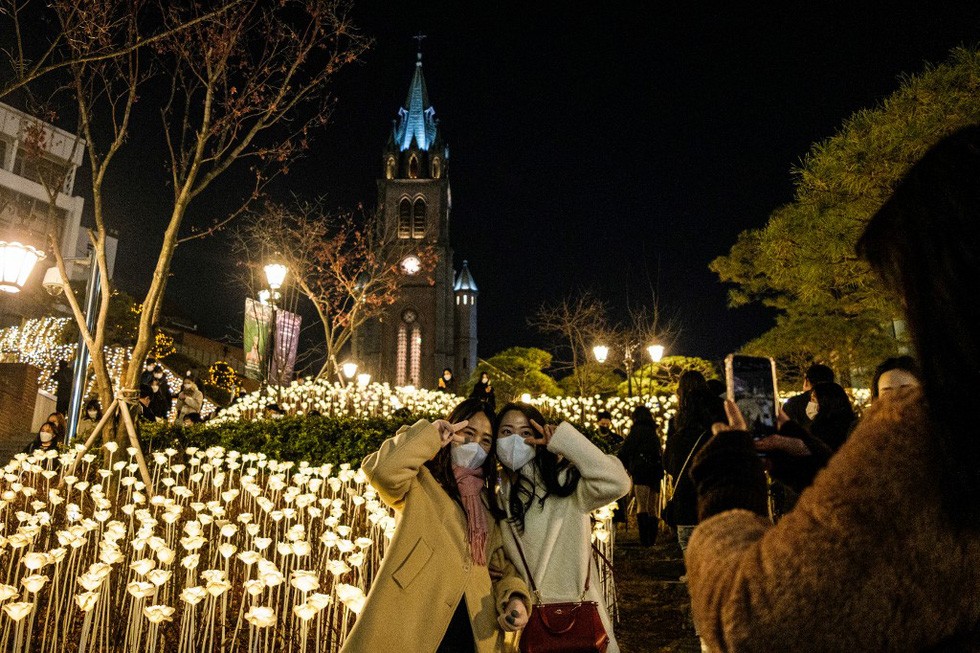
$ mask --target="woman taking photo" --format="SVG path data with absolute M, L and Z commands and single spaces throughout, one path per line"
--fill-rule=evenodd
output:
M 504 469 L 500 497 L 508 518 L 502 532 L 507 553 L 530 586 L 532 577 L 542 603 L 589 601 L 597 603 L 600 617 L 609 639 L 608 653 L 619 651 L 599 584 L 591 547 L 591 512 L 615 501 L 630 491 L 630 479 L 618 458 L 603 453 L 566 421 L 557 427 L 547 424 L 538 409 L 522 403 L 509 403 L 501 411 L 496 421 L 497 457 Z
M 701 452 L 691 472 L 698 489 L 701 521 L 686 554 L 694 620 L 713 651 L 951 651 L 980 651 L 980 443 L 976 426 L 963 417 L 963 406 L 971 406 L 980 374 L 980 335 L 974 315 L 980 300 L 980 125 L 948 135 L 915 164 L 868 224 L 857 249 L 903 306 L 920 369 L 921 388 L 883 396 L 871 406 L 854 432 L 791 511 L 774 527 L 764 518 L 765 490 L 762 468 L 737 407 L 728 403 L 729 421 Z
M 447 420 L 420 421 L 384 442 L 379 450 L 363 459 L 362 468 L 381 499 L 398 513 L 398 525 L 363 608 L 342 650 L 351 653 L 397 649 L 431 653 L 486 653 L 503 650 L 503 632 L 519 631 L 527 621 L 530 605 L 527 587 L 503 552 L 498 521 L 503 515 L 491 500 L 497 477 L 494 455 L 493 415 L 483 402 L 470 398 L 457 406 Z
M 637 521 L 641 546 L 649 547 L 655 544 L 658 531 L 658 512 L 660 484 L 664 474 L 662 453 L 657 427 L 650 409 L 640 404 L 634 409 L 631 417 L 632 423 L 629 433 L 617 455 L 630 475 L 636 500 Z

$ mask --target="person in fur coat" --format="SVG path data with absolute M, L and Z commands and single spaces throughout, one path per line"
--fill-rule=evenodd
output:
M 591 548 L 591 512 L 615 501 L 629 492 L 631 486 L 628 474 L 618 457 L 605 454 L 566 421 L 557 426 L 547 425 L 537 408 L 521 403 L 510 403 L 501 410 L 496 421 L 497 456 L 504 469 L 499 497 L 508 515 L 507 524 L 502 524 L 505 549 L 524 580 L 529 581 L 520 557 L 523 550 L 542 603 L 585 601 L 596 601 L 609 641 L 607 653 L 618 653 L 619 649 L 601 590 Z
M 504 650 L 503 631 L 517 631 L 526 624 L 531 607 L 527 587 L 504 552 L 497 520 L 503 516 L 489 497 L 497 479 L 491 411 L 479 399 L 468 399 L 455 408 L 448 420 L 422 421 L 402 429 L 362 462 L 362 469 L 383 501 L 397 512 L 398 525 L 365 603 L 342 649 L 343 653 L 374 653 L 391 650 L 425 653 L 488 653 Z
M 690 474 L 698 492 L 701 523 L 693 534 L 686 556 L 693 617 L 711 651 L 739 653 L 749 651 L 980 651 L 980 441 L 976 426 L 963 416 L 963 407 L 973 405 L 980 374 L 980 335 L 974 316 L 980 301 L 980 236 L 980 125 L 947 136 L 922 157 L 870 222 L 857 250 L 901 300 L 921 369 L 921 389 L 908 388 L 876 401 L 851 436 L 787 515 L 774 527 L 765 517 L 765 479 L 743 419 L 734 404 L 727 405 L 731 427 L 721 426 L 697 458 Z

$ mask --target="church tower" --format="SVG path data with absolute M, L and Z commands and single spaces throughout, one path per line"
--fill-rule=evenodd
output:
M 452 368 L 459 382 L 465 381 L 476 364 L 475 284 L 465 264 L 458 281 L 455 277 L 449 235 L 451 195 L 448 173 L 449 150 L 442 138 L 423 76 L 422 55 L 419 51 L 404 107 L 400 108 L 382 157 L 383 177 L 378 180 L 378 203 L 385 229 L 397 238 L 401 276 L 397 302 L 386 308 L 384 315 L 360 328 L 353 339 L 354 357 L 377 381 L 432 388 L 444 368 Z M 415 245 L 434 256 L 434 269 L 429 273 L 423 272 L 420 257 L 410 252 Z M 465 317 L 466 323 L 456 321 Z

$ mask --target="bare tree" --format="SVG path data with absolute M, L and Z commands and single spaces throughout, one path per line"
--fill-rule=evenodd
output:
M 180 243 L 214 233 L 247 210 L 271 177 L 306 150 L 315 130 L 329 119 L 331 102 L 328 83 L 339 68 L 357 59 L 369 43 L 353 29 L 346 15 L 347 3 L 330 0 L 240 0 L 219 13 L 205 11 L 193 1 L 168 3 L 163 9 L 164 31 L 149 50 L 143 48 L 141 0 L 121 3 L 116 0 L 57 0 L 53 5 L 61 27 L 57 37 L 68 49 L 67 83 L 78 115 L 78 132 L 85 142 L 91 176 L 91 197 L 95 228 L 89 233 L 104 288 L 93 330 L 87 327 L 76 293 L 64 282 L 65 295 L 91 354 L 100 397 L 106 406 L 111 399 L 113 387 L 103 353 L 109 295 L 106 250 L 108 227 L 104 210 L 107 179 L 117 154 L 130 138 L 135 105 L 153 102 L 153 93 L 141 94 L 150 84 L 162 84 L 168 91 L 156 109 L 162 124 L 172 202 L 149 289 L 144 297 L 133 355 L 120 380 L 121 388 L 136 388 L 142 362 L 151 347 L 173 256 Z M 236 209 L 206 225 L 184 224 L 189 206 L 235 164 L 247 165 L 252 181 Z M 57 232 L 49 236 L 62 277 L 68 279 Z M 127 174 L 155 174 L 156 167 L 148 165 Z M 126 54 L 100 58 L 106 52 Z
M 274 253 L 288 266 L 291 281 L 314 306 L 323 329 L 325 361 L 318 375 L 341 378 L 338 359 L 357 329 L 380 314 L 396 300 L 403 275 L 396 262 L 409 250 L 420 260 L 420 273 L 428 274 L 434 269 L 435 253 L 417 242 L 397 238 L 394 229 L 388 228 L 379 215 L 361 210 L 353 212 L 326 210 L 322 200 L 311 202 L 296 200 L 291 207 L 270 204 L 251 218 L 239 232 L 236 250 L 249 267 L 261 266 L 263 255 Z
M 610 331 L 606 304 L 589 290 L 576 295 L 568 296 L 557 302 L 542 304 L 534 315 L 527 322 L 544 334 L 553 336 L 560 342 L 558 349 L 559 355 L 553 367 L 557 370 L 571 370 L 578 393 L 583 396 L 594 394 L 596 377 L 586 364 L 590 359 L 593 346 L 607 339 Z

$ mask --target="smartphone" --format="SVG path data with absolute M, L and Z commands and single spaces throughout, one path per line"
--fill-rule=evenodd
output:
M 756 439 L 773 434 L 777 429 L 777 418 L 780 407 L 778 398 L 775 361 L 771 358 L 731 354 L 725 358 L 725 367 L 728 399 L 737 404 L 748 426 L 750 432 Z

